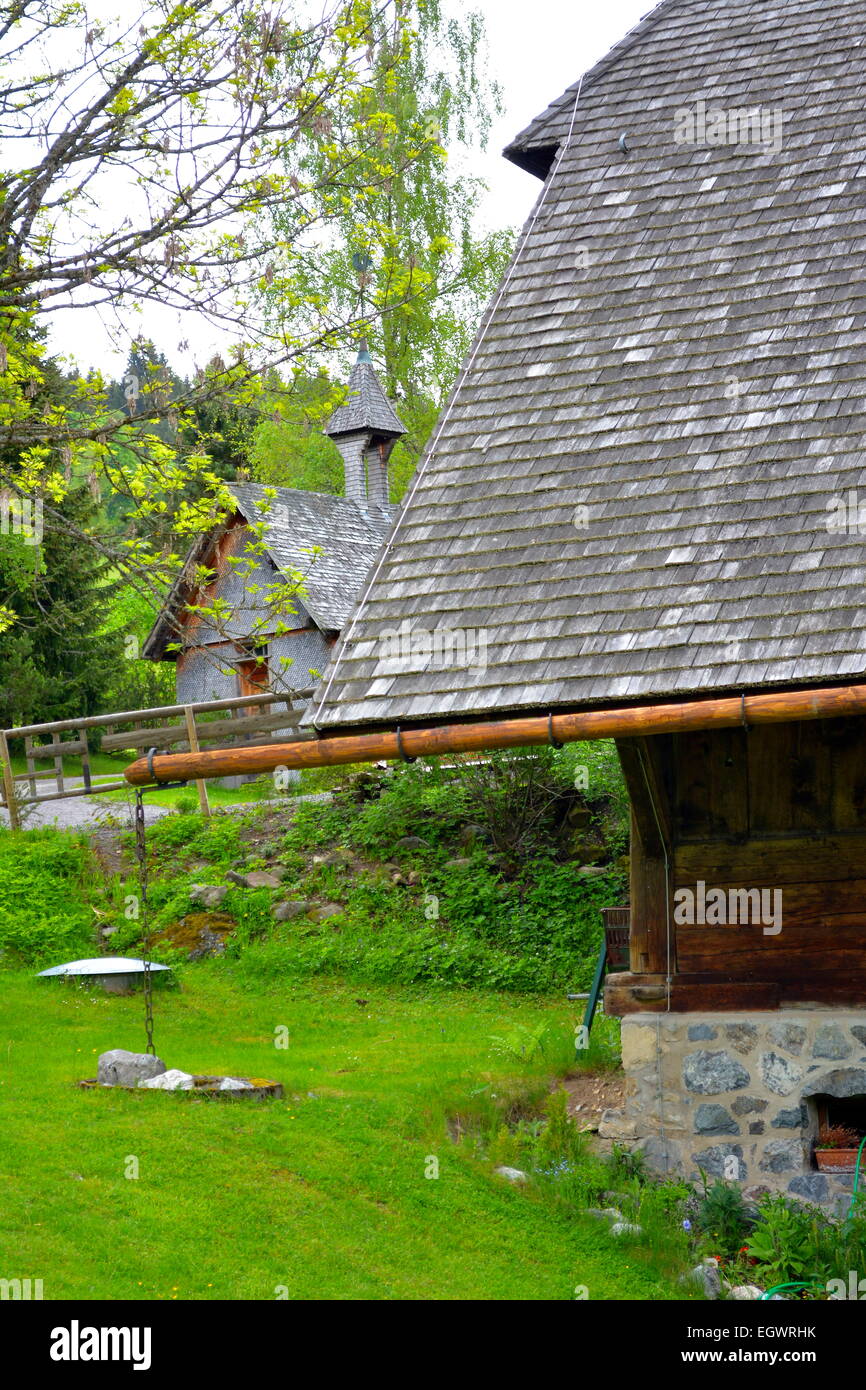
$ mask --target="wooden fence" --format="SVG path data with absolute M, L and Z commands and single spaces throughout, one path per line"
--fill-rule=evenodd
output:
M 203 744 L 216 743 L 223 747 L 238 743 L 257 745 L 285 741 L 285 731 L 291 731 L 291 740 L 316 737 L 312 732 L 298 730 L 299 717 L 313 689 L 280 695 L 270 692 L 192 704 L 157 707 L 0 730 L 0 806 L 8 810 L 11 830 L 21 829 L 23 807 L 130 788 L 126 780 L 113 780 L 93 775 L 90 762 L 94 729 L 101 731 L 100 748 L 105 752 L 150 750 L 196 753 Z M 13 772 L 12 755 L 22 742 L 27 772 Z M 201 810 L 210 814 L 205 782 L 197 782 Z M 64 770 L 63 760 L 73 758 L 80 762 L 80 776 Z M 49 781 L 54 784 L 54 789 L 40 792 L 39 783 Z M 203 718 L 222 712 L 229 716 L 223 719 Z M 36 765 L 47 762 L 54 764 L 47 770 Z

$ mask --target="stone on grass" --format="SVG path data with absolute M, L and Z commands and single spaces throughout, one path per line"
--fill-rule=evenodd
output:
M 264 888 L 275 889 L 281 887 L 283 882 L 281 874 L 265 870 L 254 870 L 243 876 L 245 886 L 253 889 Z
M 214 885 L 196 884 L 190 888 L 189 897 L 191 902 L 200 904 L 204 907 L 210 909 L 219 907 L 225 898 L 228 891 L 227 887 Z
M 624 1221 L 619 1221 L 612 1224 L 610 1228 L 610 1234 L 617 1237 L 626 1235 L 635 1236 L 642 1234 L 642 1226 Z
M 740 1301 L 752 1301 L 759 1300 L 762 1296 L 763 1291 L 756 1285 L 744 1285 L 736 1286 L 730 1289 L 730 1295 L 733 1300 Z
M 312 911 L 311 915 L 313 920 L 319 922 L 342 914 L 346 911 L 343 906 L 337 903 L 325 903 Z
M 161 1074 L 139 1082 L 139 1088 L 161 1089 L 170 1091 L 194 1089 L 194 1077 L 178 1069 L 171 1069 Z
M 244 1079 L 226 1076 L 221 1079 L 218 1089 L 222 1091 L 253 1089 L 251 1083 Z
M 310 904 L 304 900 L 294 900 L 275 904 L 272 909 L 272 917 L 279 922 L 288 921 L 305 915 L 309 910 Z
M 421 837 L 417 836 L 407 835 L 399 839 L 394 846 L 394 851 L 406 850 L 417 851 L 431 848 L 429 842 Z
M 692 1270 L 680 1277 L 680 1282 L 700 1285 L 708 1299 L 718 1299 L 722 1292 L 722 1283 L 718 1265 L 714 1260 L 706 1259 Z
M 99 1084 L 107 1086 L 137 1086 L 142 1080 L 156 1077 L 166 1072 L 165 1064 L 157 1057 L 147 1054 L 140 1054 L 120 1049 L 115 1049 L 99 1055 L 97 1077 Z
M 528 1180 L 528 1176 L 524 1171 L 504 1165 L 502 1165 L 494 1169 L 494 1174 L 502 1177 L 512 1183 L 524 1183 Z

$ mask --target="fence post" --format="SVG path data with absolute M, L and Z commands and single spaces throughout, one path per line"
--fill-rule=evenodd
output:
M 10 829 L 14 832 L 20 831 L 21 825 L 9 750 L 5 732 L 0 729 L 0 764 L 2 764 L 2 773 L 6 805 L 9 813 Z
M 194 711 L 192 705 L 187 705 L 183 708 L 190 751 L 196 753 L 200 751 L 196 728 Z M 206 784 L 204 780 L 198 780 L 197 785 L 201 811 L 204 816 L 210 816 L 210 810 Z

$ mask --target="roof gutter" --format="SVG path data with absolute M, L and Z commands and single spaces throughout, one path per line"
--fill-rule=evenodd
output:
M 162 782 L 267 772 L 279 767 L 305 768 L 433 756 L 608 738 L 624 738 L 782 722 L 855 716 L 866 713 L 866 684 L 838 687 L 769 693 L 646 706 L 639 706 L 472 722 L 352 735 L 328 734 L 302 742 L 239 747 L 194 753 L 154 756 L 137 760 L 124 771 L 125 780 L 138 787 Z

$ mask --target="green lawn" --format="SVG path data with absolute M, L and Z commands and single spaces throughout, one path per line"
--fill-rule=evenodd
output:
M 446 1116 L 490 1109 L 506 1089 L 541 1092 L 557 1058 L 528 1063 L 505 1062 L 491 1051 L 491 1035 L 548 1018 L 561 1036 L 556 1049 L 561 1070 L 574 1017 L 568 1005 L 463 992 L 429 994 L 397 989 L 358 988 L 321 980 L 287 984 L 269 993 L 240 990 L 222 961 L 185 968 L 181 990 L 158 993 L 157 1048 L 167 1065 L 193 1071 L 273 1077 L 286 1086 L 286 1100 L 261 1103 L 213 1102 L 159 1093 L 84 1092 L 74 1079 L 95 1075 L 97 1053 L 113 1047 L 143 1049 L 142 999 L 99 996 L 17 971 L 3 972 L 0 1003 L 0 1276 L 43 1278 L 46 1299 L 273 1299 L 282 1285 L 293 1299 L 572 1300 L 576 1285 L 587 1286 L 591 1301 L 678 1298 L 673 1287 L 596 1223 L 574 1219 L 534 1193 L 510 1188 L 447 1133 Z M 273 1031 L 283 1025 L 289 1029 L 289 1049 L 276 1049 Z M 429 1157 L 439 1161 L 439 1178 L 424 1178 Z M 123 1176 L 137 1158 L 139 1179 Z

